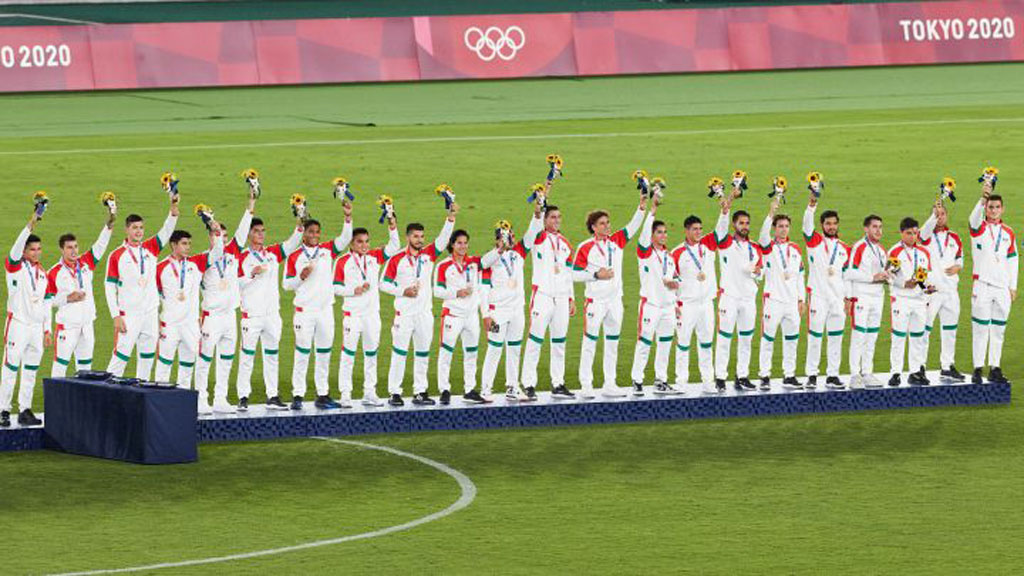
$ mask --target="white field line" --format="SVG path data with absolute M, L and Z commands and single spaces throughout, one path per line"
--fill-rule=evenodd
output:
M 529 141 L 550 140 L 626 138 L 641 137 L 707 135 L 800 131 L 845 130 L 872 128 L 894 128 L 970 124 L 999 124 L 1024 122 L 1024 117 L 1003 118 L 977 118 L 826 124 L 792 125 L 684 130 L 659 130 L 632 132 L 554 133 L 550 134 L 496 135 L 375 139 L 291 141 L 160 146 L 144 147 L 88 148 L 0 151 L 0 156 L 25 156 L 136 153 L 174 151 L 197 151 L 272 148 L 362 146 L 400 144 L 427 144 L 473 142 Z
M 102 23 L 83 20 L 49 16 L 23 13 L 5 13 L 0 14 L 0 18 L 16 18 L 35 19 L 47 21 L 69 23 L 74 24 L 99 25 Z M 1 1 L 0 5 L 4 5 Z
M 388 447 L 351 440 L 345 440 L 333 438 L 315 437 L 319 440 L 379 451 L 410 459 L 435 469 L 453 478 L 459 485 L 460 495 L 457 501 L 442 510 L 405 523 L 376 530 L 347 536 L 310 542 L 289 546 L 222 556 L 122 568 L 102 569 L 64 573 L 56 576 L 78 576 L 127 573 L 173 568 L 222 563 L 276 555 L 383 536 L 411 529 L 446 517 L 470 505 L 476 496 L 477 488 L 470 478 L 461 472 L 441 463 L 425 457 Z

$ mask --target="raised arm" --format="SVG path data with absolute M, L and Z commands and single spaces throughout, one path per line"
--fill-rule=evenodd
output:
M 646 200 L 642 200 L 634 214 L 630 220 L 626 225 L 624 229 L 626 232 L 627 240 L 636 236 L 645 218 L 646 206 Z
M 766 217 L 760 230 L 758 242 L 762 248 L 768 248 L 771 244 L 771 233 L 773 216 L 770 212 Z
M 388 259 L 399 252 L 401 248 L 400 239 L 396 222 L 393 219 L 389 221 L 388 233 L 389 237 L 388 243 L 383 247 L 382 251 L 385 259 Z
M 929 216 L 921 226 L 919 230 L 919 235 L 922 242 L 926 243 L 930 241 L 934 233 L 935 228 L 937 224 L 936 208 L 934 205 L 932 211 Z
M 105 251 L 108 247 L 112 232 L 112 229 L 109 223 L 101 229 L 98 237 L 91 248 L 92 257 L 94 262 L 97 263 L 103 258 Z
M 449 241 L 454 230 L 455 217 L 453 213 L 450 212 L 440 232 L 436 238 L 434 243 L 434 247 L 437 254 L 443 253 L 447 248 Z
M 714 231 L 716 244 L 721 244 L 728 235 L 730 219 L 730 210 L 727 208 L 720 212 Z
M 12 272 L 11 267 L 17 264 L 22 260 L 25 244 L 34 226 L 35 218 L 33 215 L 33 218 L 19 234 L 11 248 L 9 253 L 7 270 Z
M 250 208 L 244 211 L 234 235 L 234 240 L 240 250 L 246 245 L 253 217 L 253 213 Z
M 493 248 L 482 256 L 480 260 L 481 264 L 481 268 L 489 269 L 497 262 L 500 257 L 500 253 L 497 248 Z
M 283 242 L 281 246 L 283 255 L 286 258 L 292 253 L 296 251 L 300 246 L 304 229 L 300 221 L 293 230 L 292 234 Z
M 972 235 L 979 233 L 984 221 L 985 206 L 987 199 L 983 197 L 979 199 L 979 200 L 972 211 L 969 217 L 969 224 Z
M 158 231 L 155 237 L 157 240 L 158 246 L 160 250 L 166 245 L 177 224 L 178 216 L 177 204 L 176 203 L 172 205 L 172 209 L 169 213 L 162 226 Z
M 815 229 L 814 221 L 816 212 L 816 203 L 814 204 L 809 203 L 804 213 L 802 221 L 802 230 L 805 240 L 810 240 L 814 233 Z
M 529 250 L 533 247 L 535 242 L 543 227 L 543 216 L 539 213 L 535 213 L 534 217 L 532 217 L 522 239 L 525 248 Z
M 340 254 L 347 248 L 351 241 L 353 229 L 351 217 L 347 217 L 341 233 L 333 242 L 335 255 Z
M 643 222 L 638 240 L 638 250 L 646 250 L 650 248 L 652 238 L 653 222 L 655 218 L 656 210 L 656 206 L 652 206 L 651 210 L 647 214 Z

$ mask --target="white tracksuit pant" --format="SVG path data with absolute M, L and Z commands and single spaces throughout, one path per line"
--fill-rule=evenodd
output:
M 676 363 L 675 371 L 677 384 L 684 384 L 689 381 L 690 351 L 692 344 L 693 334 L 696 333 L 696 343 L 698 347 L 698 364 L 702 383 L 711 384 L 715 378 L 712 348 L 714 340 L 715 313 L 713 300 L 683 301 L 680 308 L 676 331 L 677 344 L 675 357 Z
M 155 310 L 149 313 L 126 313 L 123 317 L 127 332 L 115 334 L 114 350 L 107 371 L 118 377 L 123 376 L 127 364 L 130 359 L 133 349 L 137 350 L 137 360 L 136 377 L 145 380 L 149 380 L 155 355 L 159 333 L 159 313 Z
M 986 367 L 986 350 L 988 355 L 987 365 L 991 367 L 1001 367 L 1001 356 L 1008 316 L 1011 308 L 1009 288 L 998 288 L 989 284 L 976 280 L 972 289 L 972 343 L 974 368 Z
M 846 320 L 846 315 L 843 300 L 831 298 L 817 294 L 812 294 L 809 301 L 808 320 L 808 339 L 806 352 L 805 375 L 810 376 L 819 376 L 819 366 L 823 342 L 827 337 L 827 361 L 825 375 L 831 377 L 838 377 L 841 369 L 842 346 Z
M 641 299 L 638 312 L 638 338 L 635 347 L 631 375 L 632 382 L 645 382 L 645 374 L 649 358 L 651 347 L 655 345 L 655 382 L 667 382 L 669 361 L 674 331 L 676 330 L 676 313 L 674 305 L 664 306 L 653 306 L 645 299 Z
M 377 361 L 381 327 L 379 310 L 373 310 L 368 312 L 356 314 L 345 312 L 343 316 L 343 349 L 339 369 L 339 387 L 343 397 L 350 398 L 353 390 L 353 373 L 356 354 L 361 340 L 363 348 L 363 398 L 377 398 L 376 386 L 377 382 Z
M 477 359 L 480 337 L 480 319 L 475 310 L 472 315 L 464 317 L 442 313 L 437 375 L 438 391 L 451 391 L 450 374 L 455 347 L 461 338 L 463 349 L 464 393 L 476 388 Z
M 718 317 L 719 321 L 719 328 L 715 353 L 715 378 L 723 380 L 727 379 L 731 345 L 733 337 L 737 336 L 737 350 L 736 373 L 737 378 L 745 378 L 749 376 L 749 369 L 752 341 L 757 315 L 756 299 L 752 297 L 747 299 L 737 299 L 722 293 L 719 299 Z
M 269 315 L 258 317 L 243 316 L 240 322 L 241 328 L 241 354 L 239 358 L 239 369 L 237 377 L 237 390 L 239 398 L 248 398 L 251 394 L 251 378 L 258 344 L 262 344 L 263 376 L 265 387 L 265 394 L 268 399 L 279 395 L 279 349 L 282 330 L 282 320 L 278 312 Z
M 155 380 L 159 382 L 170 382 L 171 370 L 176 352 L 178 357 L 178 372 L 176 381 L 179 387 L 186 389 L 192 388 L 192 376 L 200 345 L 200 325 L 198 321 L 193 320 L 168 325 L 161 322 L 160 342 L 158 348 L 158 361 L 155 373 Z M 201 392 L 200 397 L 202 401 L 206 401 L 205 387 L 196 386 Z
M 195 372 L 195 387 L 199 392 L 201 401 L 208 397 L 208 379 L 211 363 L 216 352 L 217 357 L 213 398 L 215 402 L 227 402 L 231 370 L 237 345 L 236 313 L 232 311 L 204 314 L 200 326 L 201 333 L 200 338 L 199 357 Z
M 555 298 L 537 293 L 531 301 L 529 337 L 525 347 L 522 374 L 522 383 L 524 387 L 538 387 L 538 367 L 541 349 L 546 333 L 550 330 L 551 339 L 550 362 L 550 383 L 552 388 L 565 385 L 565 347 L 569 321 L 570 301 L 569 297 Z
M 925 348 L 928 348 L 936 317 L 939 319 L 941 350 L 940 355 L 940 368 L 946 371 L 954 364 L 957 331 L 961 307 L 959 293 L 955 291 L 939 291 L 928 296 L 928 302 L 925 341 Z
M 402 393 L 407 357 L 410 350 L 409 344 L 412 339 L 414 355 L 413 384 L 413 392 L 417 394 L 426 392 L 428 388 L 428 381 L 427 377 L 434 319 L 432 311 L 428 309 L 409 314 L 396 315 L 392 328 L 392 340 L 393 346 L 388 381 L 389 394 L 393 395 Z
M 585 329 L 582 341 L 579 371 L 579 380 L 583 389 L 593 388 L 593 364 L 596 353 L 598 339 L 603 328 L 604 334 L 603 366 L 604 386 L 616 386 L 618 345 L 623 319 L 623 305 L 620 298 L 607 301 L 596 301 L 587 299 L 584 311 Z
M 876 296 L 859 296 L 854 304 L 854 310 L 852 319 L 853 329 L 849 354 L 850 367 L 851 375 L 868 375 L 874 373 L 874 356 L 884 303 L 884 295 Z
M 519 387 L 520 362 L 522 343 L 525 327 L 525 315 L 521 308 L 514 310 L 492 310 L 491 315 L 492 323 L 489 331 L 486 335 L 488 345 L 485 357 L 481 381 L 481 393 L 487 395 L 491 393 L 502 354 L 503 347 L 506 351 L 505 378 L 506 387 Z
M 892 297 L 891 302 L 891 328 L 890 373 L 895 374 L 903 373 L 905 344 L 909 336 L 909 345 L 908 364 L 910 372 L 915 372 L 925 365 L 927 358 L 927 341 L 925 337 L 925 330 L 927 314 L 927 301 L 923 298 Z
M 784 302 L 771 298 L 764 298 L 762 316 L 762 338 L 759 351 L 759 377 L 764 378 L 770 377 L 772 372 L 775 339 L 781 327 L 781 334 L 783 338 L 783 357 L 782 368 L 784 377 L 795 377 L 796 373 L 797 347 L 799 338 L 801 321 L 797 302 Z
M 51 377 L 55 378 L 64 377 L 73 354 L 76 362 L 77 370 L 91 370 L 95 340 L 93 322 L 79 325 L 67 325 L 57 324 L 55 332 L 55 357 L 51 370 Z
M 314 382 L 317 396 L 327 396 L 329 392 L 329 371 L 335 328 L 334 314 L 331 308 L 323 310 L 308 310 L 296 311 L 293 320 L 295 339 L 295 351 L 292 375 L 292 390 L 294 396 L 304 397 L 307 390 L 307 373 L 310 356 L 315 347 L 316 361 L 314 372 Z
M 21 373 L 21 380 L 18 398 L 18 406 L 20 411 L 31 409 L 33 400 L 36 378 L 43 351 L 45 327 L 43 324 L 28 324 L 14 319 L 8 314 L 5 330 L 5 341 L 4 358 L 0 383 L 0 411 L 11 412 L 14 389 L 17 382 L 19 369 Z

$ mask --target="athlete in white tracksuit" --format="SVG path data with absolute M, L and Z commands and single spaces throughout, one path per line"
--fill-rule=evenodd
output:
M 137 359 L 136 376 L 146 380 L 150 378 L 159 335 L 159 297 L 156 281 L 156 270 L 159 254 L 168 241 L 175 228 L 179 211 L 179 195 L 174 195 L 171 199 L 171 207 L 168 216 L 155 236 L 144 241 L 144 222 L 140 216 L 132 214 L 126 218 L 126 239 L 123 245 L 113 250 L 108 260 L 105 287 L 106 302 L 114 324 L 114 350 L 106 371 L 119 377 L 123 375 L 133 349 L 137 349 Z
M 718 307 L 718 333 L 715 354 L 715 367 L 716 387 L 724 392 L 730 358 L 731 339 L 737 337 L 736 384 L 745 389 L 754 389 L 748 378 L 751 350 L 751 344 L 756 322 L 758 282 L 762 277 L 763 267 L 763 257 L 761 247 L 749 238 L 750 216 L 744 211 L 737 211 L 732 217 L 734 234 L 726 236 L 718 245 L 720 268 L 720 293 Z
M 657 195 L 652 201 L 651 207 L 644 220 L 637 243 L 637 255 L 640 280 L 640 297 L 638 309 L 638 330 L 631 372 L 631 377 L 635 395 L 644 395 L 643 385 L 651 348 L 655 345 L 654 382 L 654 393 L 659 394 L 677 394 L 682 392 L 668 382 L 668 369 L 673 336 L 676 325 L 676 292 L 679 287 L 676 263 L 667 247 L 667 228 L 664 222 L 655 218 L 660 201 Z
M 414 405 L 432 405 L 436 402 L 429 397 L 427 375 L 433 332 L 433 309 L 431 280 L 434 263 L 440 254 L 447 246 L 453 231 L 458 205 L 453 203 L 443 227 L 433 243 L 425 246 L 423 226 L 417 223 L 408 224 L 406 232 L 407 245 L 404 250 L 393 256 L 387 261 L 380 285 L 382 291 L 393 296 L 395 313 L 392 329 L 392 352 L 388 378 L 389 404 L 396 407 L 404 405 L 402 391 L 409 345 L 411 339 L 415 355 L 413 375 Z
M 983 195 L 969 217 L 973 261 L 972 318 L 973 383 L 983 383 L 982 370 L 986 364 L 990 367 L 988 381 L 1003 383 L 1008 382 L 1000 367 L 1002 350 L 1007 322 L 1012 302 L 1016 300 L 1019 265 L 1015 232 L 1002 221 L 1003 201 L 1000 196 L 991 194 L 991 186 L 987 182 L 983 186 Z
M 369 231 L 359 228 L 354 230 L 350 251 L 336 261 L 334 272 L 335 295 L 343 298 L 343 349 L 339 369 L 339 385 L 342 405 L 350 403 L 353 387 L 353 370 L 356 354 L 361 340 L 363 348 L 363 405 L 378 406 L 382 404 L 376 392 L 377 378 L 377 362 L 381 329 L 379 289 L 381 270 L 386 261 L 401 248 L 396 223 L 393 218 L 388 221 L 389 237 L 387 245 L 371 250 Z
M 560 233 L 561 213 L 557 206 L 548 204 L 543 213 L 544 228 L 534 240 L 532 252 L 532 290 L 530 304 L 530 326 L 523 359 L 522 382 L 527 395 L 534 394 L 538 383 L 538 367 L 541 350 L 546 333 L 550 330 L 551 341 L 549 369 L 552 397 L 566 399 L 576 397 L 565 385 L 565 349 L 569 318 L 576 313 L 572 272 L 572 248 L 568 239 Z
M 585 283 L 584 332 L 581 347 L 579 374 L 581 393 L 585 398 L 593 397 L 593 363 L 600 334 L 604 330 L 604 351 L 603 364 L 604 380 L 601 394 L 607 396 L 623 396 L 626 392 L 616 384 L 618 344 L 623 320 L 622 285 L 624 247 L 639 230 L 645 215 L 646 203 L 645 198 L 624 228 L 612 233 L 608 214 L 603 211 L 592 212 L 587 219 L 587 228 L 594 236 L 578 245 L 573 261 L 573 281 Z
M 890 277 L 886 250 L 879 244 L 882 233 L 882 219 L 875 215 L 870 215 L 864 219 L 865 236 L 853 245 L 850 265 L 844 276 L 848 301 L 848 313 L 851 317 L 853 329 L 849 353 L 851 375 L 850 388 L 878 388 L 884 384 L 874 376 L 874 354 L 884 305 L 885 289 Z
M 803 217 L 802 226 L 808 257 L 808 289 L 809 295 L 808 318 L 808 338 L 806 356 L 805 373 L 808 377 L 806 387 L 816 388 L 823 341 L 827 340 L 826 387 L 833 389 L 841 389 L 845 387 L 839 376 L 841 366 L 843 337 L 846 323 L 846 289 L 844 281 L 844 274 L 850 264 L 851 247 L 839 238 L 839 215 L 833 211 L 825 211 L 821 217 L 822 232 L 815 231 L 815 215 L 818 199 L 812 194 Z
M 221 257 L 223 250 L 223 237 L 219 232 L 214 237 L 210 251 L 191 256 L 191 235 L 187 232 L 179 230 L 172 234 L 170 240 L 171 255 L 158 264 L 156 281 L 162 304 L 160 319 L 160 332 L 155 379 L 159 382 L 169 382 L 176 352 L 178 357 L 177 384 L 184 389 L 192 388 L 192 375 L 199 351 L 200 335 L 200 293 L 203 274 L 209 266 L 211 261 Z M 205 391 L 198 395 L 197 408 L 200 414 L 212 413 Z
M 676 355 L 676 383 L 681 386 L 689 381 L 690 350 L 695 333 L 701 382 L 705 393 L 717 393 L 725 389 L 716 386 L 712 350 L 715 334 L 715 310 L 714 301 L 718 294 L 718 282 L 715 270 L 715 261 L 718 245 L 728 234 L 730 201 L 724 201 L 714 230 L 704 235 L 702 222 L 695 216 L 688 217 L 684 222 L 686 236 L 683 243 L 672 251 L 672 259 L 676 266 L 679 283 L 677 294 Z
M 231 413 L 236 409 L 228 401 L 229 383 L 232 366 L 237 347 L 237 310 L 240 303 L 240 294 L 238 272 L 242 249 L 246 241 L 253 215 L 254 200 L 250 199 L 249 207 L 244 213 L 232 239 L 225 245 L 219 257 L 208 251 L 208 265 L 202 276 L 201 289 L 202 294 L 199 357 L 195 372 L 195 387 L 202 399 L 207 395 L 210 366 L 216 353 L 217 357 L 212 407 L 214 412 Z M 227 232 L 213 228 L 210 244 L 214 243 L 213 237 Z
M 288 256 L 283 284 L 284 289 L 295 292 L 294 302 L 295 312 L 293 321 L 295 334 L 295 351 L 292 375 L 293 400 L 291 404 L 291 410 L 301 410 L 303 399 L 307 389 L 307 373 L 311 349 L 315 348 L 316 360 L 314 379 L 317 395 L 315 406 L 321 409 L 334 409 L 342 406 L 329 397 L 329 368 L 335 330 L 333 307 L 335 292 L 333 284 L 334 272 L 334 259 L 346 249 L 352 238 L 351 204 L 344 203 L 345 223 L 341 234 L 332 241 L 320 243 L 321 228 L 318 221 L 306 220 L 303 233 L 303 240 L 298 250 Z
M 77 239 L 72 235 L 61 236 L 62 259 L 48 271 L 48 294 L 52 299 L 52 306 L 56 309 L 54 338 L 55 342 L 55 355 L 51 370 L 51 378 L 63 378 L 74 354 L 77 370 L 91 370 L 95 342 L 94 325 L 96 310 L 93 289 L 94 272 L 109 243 L 115 214 L 109 211 L 108 220 L 90 250 L 84 254 L 79 254 Z
M 481 257 L 481 266 L 490 277 L 490 288 L 487 295 L 483 321 L 488 345 L 481 378 L 481 392 L 484 397 L 491 395 L 503 348 L 506 350 L 505 382 L 507 400 L 536 401 L 535 389 L 531 388 L 530 393 L 522 392 L 520 385 L 520 359 L 525 326 L 524 269 L 529 252 L 543 225 L 539 213 L 533 217 L 522 239 L 516 242 L 511 235 L 506 239 L 500 230 L 496 230 L 496 247 Z
M 248 235 L 248 249 L 242 252 L 238 271 L 241 306 L 241 351 L 237 381 L 239 401 L 239 409 L 247 409 L 251 392 L 251 380 L 257 347 L 262 345 L 263 375 L 267 410 L 284 410 L 288 407 L 279 397 L 279 369 L 280 343 L 283 325 L 280 310 L 280 288 L 282 263 L 298 248 L 302 240 L 303 227 L 300 219 L 289 238 L 283 242 L 267 246 L 265 242 L 266 230 L 263 220 L 253 218 Z
M 935 289 L 926 280 L 923 285 L 914 279 L 919 269 L 930 276 L 932 270 L 931 257 L 928 251 L 918 243 L 918 222 L 911 218 L 905 218 L 901 223 L 901 240 L 888 251 L 888 260 L 899 262 L 899 266 L 891 271 L 890 286 L 891 304 L 891 315 L 890 386 L 899 386 L 904 365 L 905 344 L 909 337 L 909 369 L 911 373 L 908 380 L 911 385 L 929 385 L 924 366 L 927 358 L 927 341 L 925 337 L 927 316 L 927 297 Z
M 788 216 L 776 214 L 780 200 L 776 198 L 762 226 L 759 241 L 765 256 L 765 282 L 762 300 L 762 337 L 759 353 L 759 373 L 762 391 L 770 390 L 770 381 L 773 365 L 774 342 L 780 327 L 783 338 L 783 386 L 789 389 L 801 389 L 802 385 L 796 378 L 797 350 L 802 316 L 806 313 L 806 289 L 802 251 L 799 246 L 788 238 L 791 222 Z
M 939 321 L 941 348 L 940 359 L 941 376 L 951 381 L 964 381 L 964 377 L 956 368 L 954 364 L 957 332 L 961 308 L 960 297 L 958 290 L 959 274 L 963 267 L 963 248 L 960 236 L 948 228 L 948 211 L 941 201 L 937 201 L 931 214 L 920 229 L 920 242 L 930 253 L 934 270 L 929 279 L 937 290 L 928 296 L 925 343 L 926 349 L 937 317 Z
M 476 389 L 477 356 L 480 338 L 481 314 L 486 312 L 487 295 L 490 285 L 490 272 L 482 269 L 479 258 L 468 255 L 469 237 L 465 231 L 455 231 L 450 239 L 448 248 L 451 256 L 440 261 L 434 269 L 434 297 L 442 300 L 440 343 L 438 355 L 437 382 L 442 404 L 449 404 L 451 391 L 450 372 L 456 343 L 461 339 L 463 349 L 464 401 L 468 403 L 487 403 L 492 399 L 482 396 Z
M 5 327 L 4 355 L 0 385 L 0 427 L 9 427 L 14 389 L 21 370 L 21 380 L 18 398 L 19 415 L 18 422 L 22 427 L 42 424 L 31 411 L 36 378 L 44 346 L 51 344 L 51 301 L 46 297 L 47 285 L 46 273 L 39 263 L 42 251 L 40 239 L 31 233 L 38 219 L 35 213 L 15 241 L 5 262 L 7 289 L 7 311 Z

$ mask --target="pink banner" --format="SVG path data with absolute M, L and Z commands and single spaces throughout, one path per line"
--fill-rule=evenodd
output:
M 538 14 L 140 24 L 79 26 L 4 27 L 0 40 L 0 92 L 326 83 L 694 72 L 1024 60 L 1024 0 L 982 1 L 752 7 L 558 14 Z

